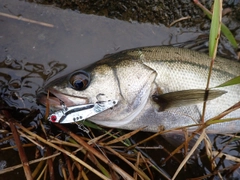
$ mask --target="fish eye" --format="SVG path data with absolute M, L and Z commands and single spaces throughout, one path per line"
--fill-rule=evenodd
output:
M 73 89 L 81 91 L 81 90 L 85 90 L 88 86 L 90 83 L 90 77 L 88 73 L 83 71 L 79 71 L 75 73 L 70 76 L 69 81 L 70 84 Z

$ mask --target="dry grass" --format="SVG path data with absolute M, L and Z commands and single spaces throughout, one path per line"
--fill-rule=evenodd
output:
M 186 138 L 185 142 L 174 150 L 170 152 L 166 150 L 167 155 L 164 160 L 160 164 L 159 159 L 154 161 L 151 157 L 152 155 L 145 152 L 150 149 L 163 151 L 161 147 L 157 144 L 150 146 L 144 146 L 149 142 L 153 142 L 154 139 L 160 135 L 172 131 L 180 130 L 180 128 L 166 131 L 161 131 L 152 135 L 136 143 L 132 141 L 133 137 L 139 133 L 142 129 L 138 129 L 134 131 L 126 133 L 114 130 L 106 130 L 100 127 L 96 126 L 97 130 L 89 127 L 89 134 L 81 135 L 76 134 L 78 130 L 74 132 L 59 124 L 55 124 L 58 133 L 53 134 L 50 129 L 46 130 L 45 126 L 41 125 L 38 127 L 37 134 L 35 127 L 26 128 L 12 118 L 6 116 L 6 114 L 0 116 L 0 122 L 7 130 L 10 126 L 12 136 L 6 136 L 2 141 L 13 138 L 16 144 L 22 163 L 17 165 L 0 170 L 0 174 L 11 172 L 18 168 L 24 169 L 26 179 L 54 179 L 59 176 L 59 172 L 54 167 L 57 165 L 61 174 L 64 179 L 90 179 L 93 177 L 101 179 L 155 179 L 157 176 L 165 179 L 174 179 L 178 177 L 179 173 L 184 172 L 187 168 L 187 164 L 189 160 L 202 141 L 204 141 L 207 157 L 211 165 L 209 170 L 209 174 L 204 175 L 200 177 L 191 177 L 195 179 L 209 178 L 217 176 L 222 180 L 222 174 L 226 174 L 226 172 L 234 172 L 238 167 L 240 163 L 240 158 L 224 153 L 224 149 L 229 146 L 230 142 L 234 140 L 235 136 L 231 137 L 225 142 L 225 146 L 217 151 L 213 147 L 205 131 L 206 127 L 211 124 L 209 121 L 218 121 L 213 118 L 205 123 L 197 126 L 197 130 L 191 134 L 186 134 Z M 41 149 L 44 153 L 33 159 L 28 159 L 27 147 L 39 147 L 35 149 Z M 169 160 L 177 162 L 178 166 L 174 174 L 167 172 L 166 169 L 161 168 L 162 163 L 167 164 Z M 192 147 L 188 147 L 189 142 L 193 139 L 196 134 L 200 135 Z M 223 161 L 232 161 L 233 165 L 222 168 Z M 177 157 L 180 151 L 185 155 L 182 160 Z M 10 146 L 0 150 L 5 151 L 15 146 Z M 20 140 L 23 136 L 26 140 L 25 144 Z M 118 166 L 116 160 L 121 162 Z M 183 133 L 187 132 L 183 127 Z M 33 171 L 31 167 L 36 167 Z M 220 114 L 217 118 L 222 116 Z

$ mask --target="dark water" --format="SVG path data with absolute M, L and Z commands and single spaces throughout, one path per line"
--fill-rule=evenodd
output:
M 42 88 L 46 83 L 70 72 L 95 62 L 100 59 L 105 55 L 126 49 L 143 46 L 162 45 L 169 45 L 197 39 L 198 36 L 208 33 L 209 21 L 204 19 L 201 15 L 196 16 L 198 11 L 191 12 L 196 18 L 188 23 L 185 22 L 172 27 L 168 27 L 161 23 L 167 22 L 168 24 L 175 20 L 173 15 L 166 21 L 161 21 L 157 23 L 152 22 L 147 19 L 142 21 L 138 18 L 124 21 L 116 15 L 110 18 L 103 16 L 94 15 L 90 10 L 87 14 L 79 13 L 77 10 L 63 9 L 57 7 L 52 4 L 45 5 L 15 0 L 1 0 L 0 5 L 0 12 L 12 15 L 17 17 L 17 19 L 7 17 L 0 15 L 0 90 L 1 99 L 12 107 L 34 109 L 40 108 L 35 101 L 36 92 Z M 197 177 L 209 172 L 202 162 L 198 162 L 190 166 L 193 171 L 186 172 L 182 172 L 182 177 Z M 223 37 L 220 47 L 220 54 L 226 56 L 235 58 L 236 54 Z M 237 18 L 227 17 L 224 20 L 231 28 L 235 32 L 235 36 L 239 38 L 240 28 L 240 24 Z M 158 154 L 163 153 L 162 150 L 149 150 L 148 152 L 154 159 L 159 158 L 158 163 L 161 159 Z M 22 21 L 25 18 L 50 24 L 54 27 L 49 27 L 44 25 Z M 175 168 L 171 168 L 175 162 L 167 163 L 165 167 L 169 174 L 172 174 L 178 165 L 176 163 Z M 5 152 L 0 152 L 0 161 L 7 160 L 7 168 L 14 161 L 5 158 Z M 239 156 L 238 150 L 238 146 L 233 146 L 234 151 L 231 149 L 225 150 L 233 155 Z M 158 141 L 163 142 L 163 146 L 169 147 L 163 138 Z M 228 161 L 224 162 L 223 167 L 232 164 Z M 165 13 L 166 19 L 170 14 L 171 10 L 168 9 L 168 13 Z M 193 27 L 193 23 L 202 22 Z M 233 176 L 238 178 L 237 171 Z M 182 12 L 182 16 L 190 15 Z M 140 137 L 149 135 L 143 133 Z M 16 160 L 19 161 L 17 155 L 15 152 Z M 189 173 L 189 175 L 185 176 L 184 173 Z M 18 175 L 18 170 L 14 173 Z M 177 13 L 176 7 L 174 13 Z M 199 167 L 202 170 L 198 171 Z M 140 22 L 134 20 L 139 20 Z

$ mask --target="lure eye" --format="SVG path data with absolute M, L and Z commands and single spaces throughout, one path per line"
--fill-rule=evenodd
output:
M 50 121 L 54 122 L 57 121 L 57 116 L 55 115 L 51 115 L 50 117 Z
M 81 71 L 79 72 L 75 72 L 77 73 L 72 74 L 69 80 L 69 82 L 73 89 L 81 91 L 81 90 L 85 90 L 88 86 L 90 83 L 90 77 L 88 73 Z

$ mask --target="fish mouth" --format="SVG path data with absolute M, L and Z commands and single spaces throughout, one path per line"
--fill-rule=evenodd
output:
M 47 88 L 48 93 L 40 93 L 37 98 L 37 101 L 41 104 L 45 106 L 48 104 L 50 108 L 59 109 L 61 109 L 63 104 L 67 106 L 72 106 L 76 105 L 87 104 L 89 103 L 89 99 L 86 97 L 73 96 L 71 95 L 65 94 L 53 88 L 49 88 L 48 90 Z

